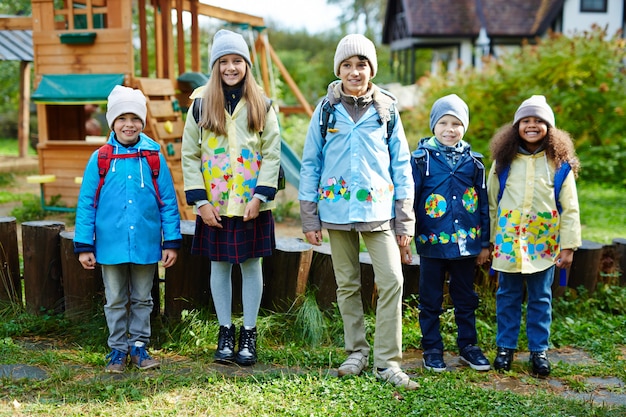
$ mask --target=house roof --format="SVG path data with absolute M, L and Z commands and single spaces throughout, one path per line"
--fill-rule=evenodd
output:
M 33 53 L 32 30 L 0 30 L 0 60 L 8 60 L 33 62 Z
M 383 43 L 387 43 L 407 37 L 458 37 L 477 36 L 481 27 L 485 26 L 489 36 L 508 37 L 534 37 L 545 33 L 563 6 L 564 0 L 390 0 L 388 3 L 383 34 Z M 399 31 L 397 25 L 405 26 Z

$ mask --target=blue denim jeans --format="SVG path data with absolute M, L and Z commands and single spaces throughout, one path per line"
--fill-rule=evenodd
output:
M 150 317 L 153 307 L 153 301 L 151 293 L 156 268 L 157 264 L 140 265 L 136 264 L 121 264 L 117 265 L 102 265 L 102 275 L 104 284 L 106 301 L 104 308 L 105 315 L 109 331 L 108 344 L 110 348 L 129 353 L 129 347 L 138 341 L 148 344 L 151 333 Z
M 539 352 L 547 350 L 549 346 L 550 329 L 552 318 L 552 291 L 551 287 L 554 279 L 554 265 L 546 270 L 532 274 L 510 273 L 499 272 L 499 285 L 496 295 L 496 305 L 497 327 L 496 343 L 498 347 L 513 349 L 517 349 L 521 321 L 524 290 L 524 282 L 526 282 L 528 296 L 527 305 L 526 328 L 529 352 Z
M 443 312 L 442 306 L 444 285 L 447 271 L 449 275 L 449 293 L 454 307 L 455 319 L 458 328 L 457 337 L 457 345 L 460 351 L 469 344 L 477 344 L 477 335 L 475 325 L 475 311 L 478 306 L 479 298 L 474 289 L 474 277 L 476 257 L 467 257 L 456 259 L 444 259 L 420 257 L 419 308 L 419 321 L 422 334 L 422 347 L 424 351 L 435 349 L 443 351 L 444 347 L 440 331 L 440 316 Z

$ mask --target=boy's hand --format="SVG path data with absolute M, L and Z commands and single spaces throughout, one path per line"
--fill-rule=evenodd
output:
M 95 269 L 96 261 L 95 257 L 93 252 L 82 252 L 81 254 L 80 252 L 78 259 L 84 269 L 86 269 L 90 270 Z
M 178 254 L 176 249 L 164 249 L 162 252 L 162 257 L 161 261 L 164 268 L 166 268 L 170 267 L 174 265 L 177 259 L 177 254 Z
M 401 262 L 408 265 L 412 263 L 413 257 L 410 244 L 405 246 L 400 246 Z
M 310 231 L 305 233 L 305 236 L 308 242 L 313 245 L 317 246 L 321 246 L 322 242 L 322 233 L 321 229 L 316 231 Z
M 412 241 L 412 236 L 402 235 L 397 235 L 396 237 L 398 246 L 402 247 L 409 246 L 411 241 Z
M 480 266 L 485 264 L 489 262 L 490 255 L 491 251 L 489 248 L 483 248 L 479 254 L 477 258 L 476 264 Z

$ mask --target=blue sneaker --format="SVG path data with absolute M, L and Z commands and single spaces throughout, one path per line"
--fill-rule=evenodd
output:
M 115 373 L 120 374 L 124 372 L 126 367 L 127 357 L 128 356 L 126 352 L 118 351 L 120 350 L 113 349 L 106 357 L 109 361 L 105 368 L 105 372 L 110 373 Z
M 468 345 L 462 349 L 460 353 L 461 355 L 460 360 L 465 363 L 469 365 L 472 369 L 480 371 L 488 371 L 490 368 L 490 363 L 484 355 L 479 347 L 474 345 Z
M 423 355 L 423 359 L 424 367 L 428 370 L 436 372 L 441 372 L 446 371 L 447 367 L 443 359 L 443 351 L 436 349 L 432 349 L 424 351 Z
M 149 369 L 156 368 L 160 366 L 160 362 L 149 355 L 145 347 L 145 344 L 141 342 L 135 342 L 135 346 L 131 347 L 131 362 L 139 369 L 144 370 Z

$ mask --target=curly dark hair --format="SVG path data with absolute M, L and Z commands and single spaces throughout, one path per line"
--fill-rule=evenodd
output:
M 510 123 L 503 126 L 495 133 L 490 142 L 489 147 L 492 159 L 496 164 L 496 173 L 500 173 L 500 168 L 510 165 L 518 152 L 518 148 L 523 144 L 523 140 L 519 134 L 519 122 L 515 124 Z M 576 154 L 573 140 L 567 132 L 557 128 L 549 126 L 545 142 L 545 149 L 548 159 L 554 163 L 556 167 L 567 161 L 570 165 L 573 172 L 576 178 L 580 169 L 580 162 Z

